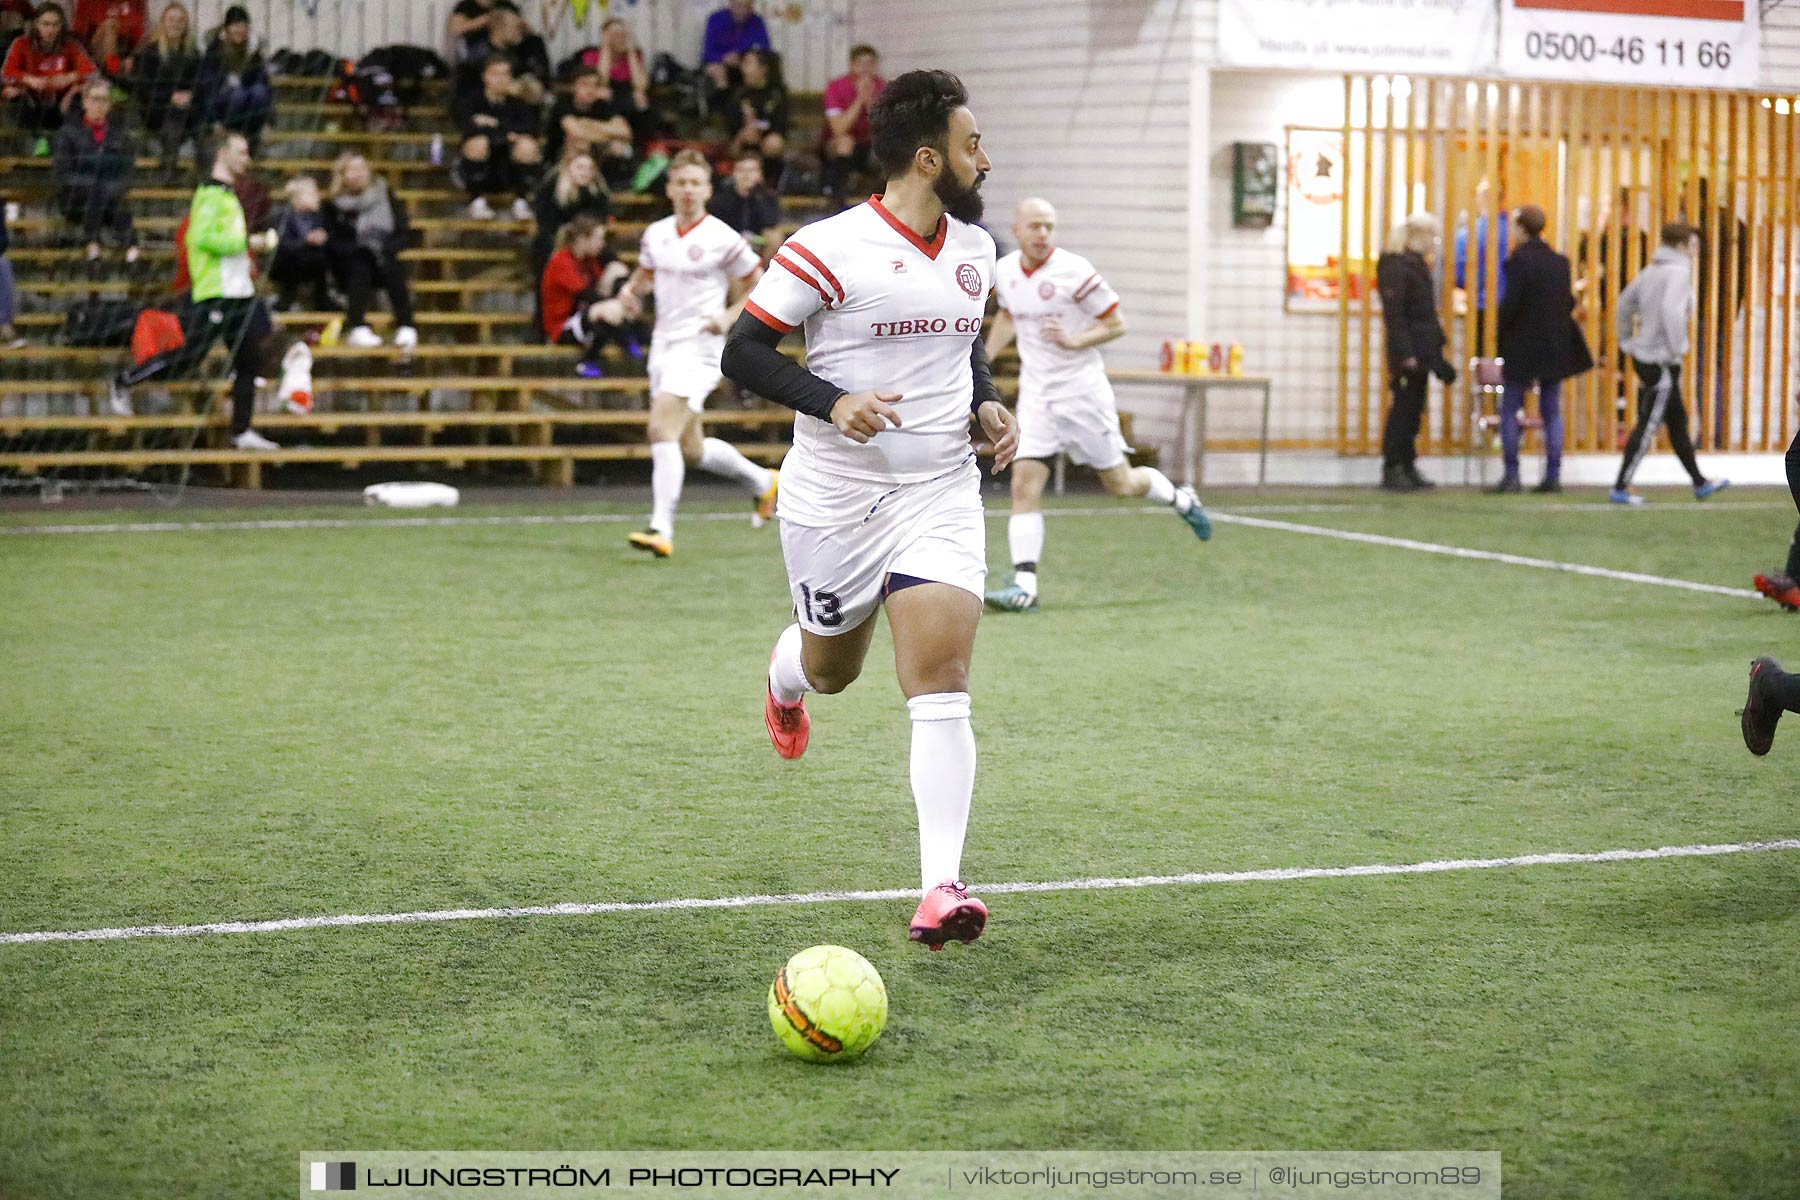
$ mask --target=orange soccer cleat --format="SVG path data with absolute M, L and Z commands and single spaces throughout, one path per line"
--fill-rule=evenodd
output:
M 922 900 L 911 920 L 909 937 L 936 952 L 952 939 L 967 944 L 977 939 L 984 930 L 989 912 L 982 901 L 968 896 L 965 885 L 959 881 L 945 881 L 931 889 Z
M 668 536 L 651 531 L 629 533 L 628 543 L 635 548 L 653 553 L 657 558 L 667 558 L 672 556 L 673 552 L 672 540 Z
M 1777 603 L 1784 609 L 1790 611 L 1800 610 L 1800 584 L 1782 574 L 1758 574 L 1753 577 L 1753 584 L 1758 592 Z
M 779 492 L 779 471 L 770 470 L 771 481 L 769 487 L 756 501 L 752 524 L 754 528 L 760 528 L 775 516 Z

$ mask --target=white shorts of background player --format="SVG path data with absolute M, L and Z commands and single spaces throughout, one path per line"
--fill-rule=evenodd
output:
M 1103 471 L 1123 463 L 1129 452 L 1110 390 L 1104 397 L 1054 398 L 1028 395 L 1022 391 L 1016 408 L 1021 433 L 1017 458 L 1050 461 L 1060 452 L 1066 453 L 1072 462 Z

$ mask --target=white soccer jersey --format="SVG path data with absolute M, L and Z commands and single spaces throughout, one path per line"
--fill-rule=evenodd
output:
M 655 320 L 653 342 L 698 341 L 717 342 L 710 358 L 716 366 L 724 345 L 724 336 L 705 329 L 706 318 L 727 308 L 730 280 L 747 277 L 759 267 L 759 258 L 740 233 L 708 213 L 684 230 L 673 215 L 651 224 L 641 238 L 639 266 L 654 272 Z
M 995 244 L 983 229 L 944 216 L 933 239 L 921 239 L 872 198 L 866 203 L 801 229 L 786 241 L 746 304 L 746 311 L 782 333 L 804 325 L 808 370 L 847 392 L 893 391 L 904 397 L 894 405 L 902 422 L 860 445 L 843 436 L 831 423 L 797 413 L 793 453 L 821 471 L 858 480 L 899 484 L 935 478 L 955 468 L 969 453 L 973 377 L 971 355 L 994 279 Z
M 1021 366 L 1020 397 L 1113 402 L 1099 347 L 1070 351 L 1052 342 L 1044 331 L 1045 318 L 1055 317 L 1067 335 L 1081 334 L 1119 306 L 1119 298 L 1086 258 L 1056 247 L 1044 261 L 1027 271 L 1017 250 L 1000 259 L 996 269 L 998 302 L 1014 319 Z

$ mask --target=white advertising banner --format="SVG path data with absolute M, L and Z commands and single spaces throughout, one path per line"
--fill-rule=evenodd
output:
M 1500 68 L 1508 75 L 1531 78 L 1684 87 L 1752 88 L 1759 77 L 1759 0 L 1504 0 L 1501 32 Z
M 1493 69 L 1497 25 L 1494 0 L 1219 0 L 1219 59 L 1224 65 L 1327 71 L 1423 74 L 1489 74 Z

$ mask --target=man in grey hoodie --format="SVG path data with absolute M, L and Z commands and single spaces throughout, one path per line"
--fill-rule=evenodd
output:
M 1622 464 L 1609 498 L 1614 503 L 1637 505 L 1645 501 L 1629 490 L 1633 474 L 1654 442 L 1658 427 L 1666 423 L 1673 450 L 1691 478 L 1696 499 L 1704 499 L 1730 484 L 1726 479 L 1709 480 L 1700 472 L 1688 428 L 1687 412 L 1680 393 L 1680 369 L 1689 347 L 1688 324 L 1694 301 L 1691 258 L 1687 249 L 1695 231 L 1681 223 L 1668 223 L 1662 227 L 1661 243 L 1650 261 L 1617 298 L 1616 317 L 1620 349 L 1629 355 L 1640 384 L 1637 420 L 1625 448 Z

